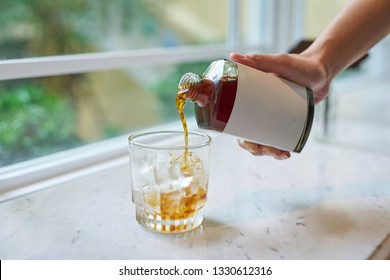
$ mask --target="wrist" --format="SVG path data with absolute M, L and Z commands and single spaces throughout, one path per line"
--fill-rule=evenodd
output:
M 337 72 L 333 65 L 332 61 L 326 54 L 322 49 L 315 50 L 310 47 L 307 50 L 303 51 L 300 55 L 310 60 L 315 66 L 320 74 L 321 79 L 326 82 L 330 83 L 337 74 Z

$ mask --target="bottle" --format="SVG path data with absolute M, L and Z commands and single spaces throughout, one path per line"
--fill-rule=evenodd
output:
M 199 128 L 221 132 L 239 137 L 245 140 L 294 152 L 301 152 L 309 136 L 314 116 L 314 98 L 311 90 L 275 76 L 230 60 L 219 60 L 211 63 L 202 76 L 192 73 L 187 73 L 183 75 L 179 83 L 179 93 L 185 100 L 195 103 L 195 116 Z

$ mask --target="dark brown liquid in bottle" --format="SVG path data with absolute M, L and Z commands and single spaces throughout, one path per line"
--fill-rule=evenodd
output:
M 213 83 L 213 96 L 208 104 L 204 105 L 195 103 L 195 112 L 198 125 L 200 128 L 218 131 L 223 132 L 229 120 L 234 104 L 236 96 L 237 86 L 237 79 L 233 79 L 229 77 L 223 77 L 222 79 L 215 82 L 209 80 L 209 83 Z

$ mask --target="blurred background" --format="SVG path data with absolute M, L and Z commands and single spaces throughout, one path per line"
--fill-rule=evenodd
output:
M 301 41 L 314 39 L 345 4 L 347 0 L 301 0 L 297 1 L 247 0 L 196 0 L 111 0 L 2 0 L 0 14 L 0 61 L 39 57 L 148 49 L 153 50 L 187 47 L 200 48 L 217 45 L 240 50 L 250 50 L 254 52 L 287 52 Z M 211 61 L 222 57 L 184 63 L 177 62 L 150 66 L 140 64 L 121 69 L 58 76 L 5 80 L 0 80 L 0 167 L 125 134 L 138 129 L 178 120 L 174 102 L 178 81 L 185 72 L 203 73 Z M 370 53 L 369 57 L 354 69 L 347 70 L 338 77 L 327 105 L 321 105 L 316 116 L 315 138 L 321 141 L 338 141 L 350 143 L 357 139 L 356 146 L 365 134 L 358 129 L 350 132 L 351 137 L 346 137 L 345 126 L 352 127 L 362 121 L 371 122 L 377 126 L 383 124 L 378 129 L 390 130 L 389 99 L 383 93 L 390 90 L 386 81 L 389 77 L 389 40 L 387 38 Z M 375 142 L 376 129 L 372 134 L 368 146 Z M 187 115 L 192 115 L 192 108 L 187 108 Z

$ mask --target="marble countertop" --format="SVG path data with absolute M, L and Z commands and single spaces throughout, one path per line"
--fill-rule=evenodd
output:
M 0 204 L 0 259 L 309 259 L 366 259 L 390 230 L 390 154 L 343 145 L 331 144 L 317 141 L 312 137 L 302 153 L 284 161 L 279 161 L 265 157 L 255 157 L 239 148 L 234 137 L 214 135 L 211 151 L 210 174 L 208 201 L 204 210 L 204 221 L 202 226 L 194 231 L 182 234 L 166 235 L 149 232 L 140 227 L 135 220 L 135 210 L 131 200 L 129 177 L 129 168 L 125 159 L 123 165 L 54 187 L 11 200 Z

